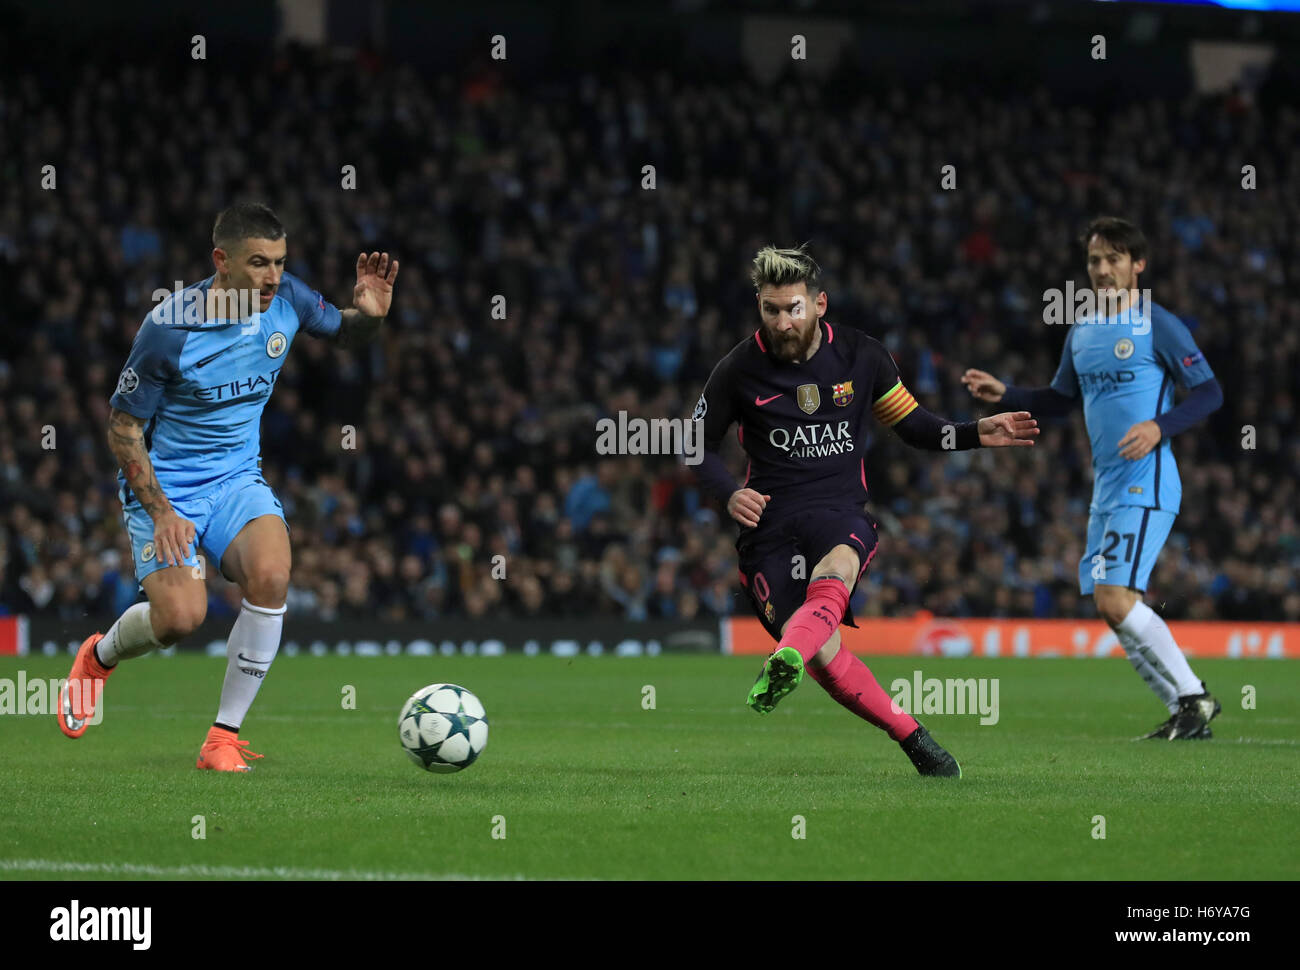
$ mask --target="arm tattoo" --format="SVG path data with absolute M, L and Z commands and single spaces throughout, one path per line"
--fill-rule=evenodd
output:
M 145 447 L 144 434 L 145 421 L 113 408 L 110 413 L 108 433 L 109 446 L 123 471 L 127 484 L 148 514 L 153 518 L 172 509 L 170 503 L 162 491 Z
M 351 348 L 362 346 L 373 339 L 386 318 L 366 316 L 353 307 L 342 311 L 340 327 L 336 339 L 338 347 Z

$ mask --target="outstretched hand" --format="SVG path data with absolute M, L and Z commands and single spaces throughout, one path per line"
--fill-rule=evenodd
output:
M 999 402 L 1006 392 L 1006 385 L 987 372 L 974 368 L 965 370 L 960 380 L 975 398 L 992 403 Z
M 980 444 L 985 447 L 1018 446 L 1032 446 L 1040 432 L 1036 420 L 1026 411 L 1000 413 L 980 419 L 977 426 Z
M 390 261 L 389 254 L 376 252 L 369 254 L 363 253 L 359 254 L 356 270 L 357 281 L 354 290 L 353 306 L 368 317 L 386 317 L 391 306 L 393 287 L 398 273 L 399 263 L 395 258 Z

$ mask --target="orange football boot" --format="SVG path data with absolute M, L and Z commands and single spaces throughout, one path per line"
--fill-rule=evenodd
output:
M 196 768 L 208 770 L 248 772 L 253 768 L 245 763 L 245 759 L 259 759 L 264 756 L 246 749 L 250 742 L 239 740 L 237 733 L 221 728 L 213 726 L 208 733 L 197 760 Z
M 67 679 L 60 692 L 58 709 L 56 715 L 60 729 L 69 739 L 81 738 L 94 716 L 97 703 L 102 699 L 104 682 L 117 667 L 106 668 L 98 660 L 94 651 L 96 644 L 103 638 L 103 634 L 95 633 L 86 639 L 79 649 Z

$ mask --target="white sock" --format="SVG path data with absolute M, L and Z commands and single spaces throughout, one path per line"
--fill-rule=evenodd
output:
M 137 657 L 164 646 L 156 637 L 151 622 L 151 605 L 147 602 L 133 604 L 122 614 L 96 646 L 96 651 L 101 663 L 111 666 L 122 660 Z
M 246 715 L 279 648 L 284 614 L 288 606 L 273 608 L 254 606 L 244 599 L 240 613 L 228 638 L 228 665 L 216 722 L 237 732 Z
M 1129 646 L 1125 645 L 1126 654 L 1133 667 L 1166 707 L 1171 715 L 1176 713 L 1179 707 L 1177 691 L 1172 683 L 1167 680 L 1150 665 L 1136 648 L 1130 650 Z
M 1203 693 L 1201 681 L 1195 675 L 1164 621 L 1139 599 L 1116 631 L 1132 661 L 1134 654 L 1139 655 L 1174 691 L 1171 713 L 1177 709 L 1177 697 Z M 1162 695 L 1168 707 L 1171 703 Z

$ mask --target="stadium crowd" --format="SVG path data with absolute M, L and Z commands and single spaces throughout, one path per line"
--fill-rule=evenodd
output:
M 983 413 L 957 379 L 970 366 L 1027 386 L 1050 382 L 1066 332 L 1042 322 L 1043 290 L 1086 281 L 1077 231 L 1096 213 L 1124 214 L 1146 230 L 1151 250 L 1145 286 L 1188 325 L 1226 392 L 1223 409 L 1173 444 L 1184 486 L 1182 510 L 1153 578 L 1149 601 L 1169 618 L 1300 619 L 1300 436 L 1296 422 L 1300 300 L 1288 274 L 1300 263 L 1300 118 L 1294 110 L 1264 110 L 1239 96 L 1082 107 L 1057 104 L 1046 90 L 846 87 L 844 78 L 775 84 L 614 71 L 524 84 L 481 70 L 470 81 L 373 63 L 335 64 L 295 54 L 242 82 L 238 99 L 219 93 L 224 76 L 199 63 L 169 78 L 126 62 L 88 67 L 65 85 L 28 72 L 0 92 L 4 193 L 0 200 L 0 611 L 109 620 L 137 597 L 105 432 L 111 394 L 153 292 L 208 277 L 214 214 L 235 200 L 267 201 L 289 229 L 289 269 L 341 307 L 349 305 L 356 252 L 383 248 L 402 259 L 393 316 L 368 349 L 347 352 L 302 334 L 288 354 L 262 425 L 263 472 L 282 500 L 294 540 L 290 614 L 355 619 L 591 615 L 682 619 L 748 612 L 735 576 L 734 526 L 672 458 L 596 455 L 597 421 L 607 415 L 688 416 L 713 364 L 758 325 L 747 263 L 760 245 L 809 243 L 825 272 L 832 323 L 862 329 L 886 343 L 923 406 L 959 421 Z M 1047 425 L 1035 449 L 947 454 L 914 452 L 876 425 L 866 461 L 872 511 L 883 523 L 882 546 L 852 604 L 858 616 L 912 614 L 1065 617 L 1093 614 L 1076 590 L 1091 484 L 1087 436 L 1079 413 Z M 239 591 L 211 575 L 210 613 L 233 616 Z M 728 452 L 739 482 L 745 466 L 733 434 Z M 1243 164 L 1255 165 L 1257 188 L 1242 188 Z M 356 189 L 341 188 L 346 165 L 356 166 Z M 945 165 L 954 166 L 955 188 L 940 187 Z

